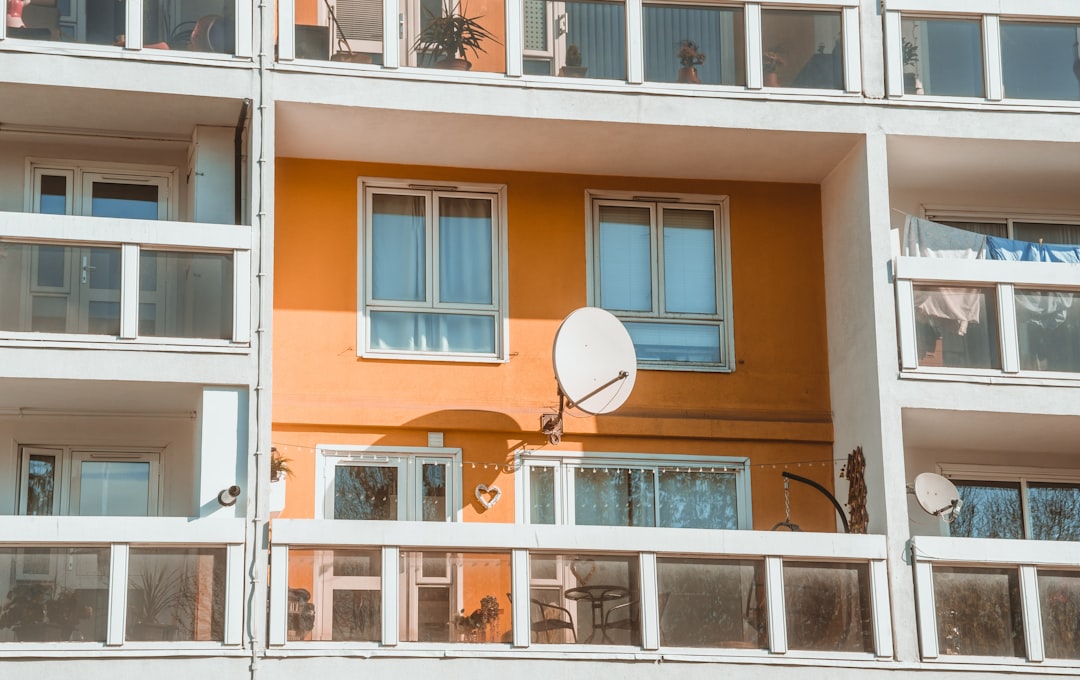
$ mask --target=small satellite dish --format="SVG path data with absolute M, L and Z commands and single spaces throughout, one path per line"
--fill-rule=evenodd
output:
M 621 322 L 608 311 L 593 307 L 584 307 L 576 310 L 565 318 L 556 335 L 553 350 L 553 365 L 560 394 L 560 410 L 558 414 L 544 414 L 541 419 L 541 431 L 548 436 L 552 444 L 558 444 L 561 439 L 563 403 L 564 398 L 572 406 L 593 415 L 610 413 L 620 407 L 631 394 L 636 378 L 636 354 L 629 334 Z
M 955 519 L 962 505 L 962 501 L 954 484 L 946 478 L 940 475 L 928 472 L 919 474 L 915 479 L 913 487 L 915 496 L 921 508 L 930 515 L 937 516 L 950 523 Z

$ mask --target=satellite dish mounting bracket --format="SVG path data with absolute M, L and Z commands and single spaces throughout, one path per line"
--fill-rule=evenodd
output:
M 563 433 L 563 418 L 565 402 L 565 397 L 561 389 L 559 391 L 559 409 L 557 413 L 546 413 L 541 415 L 541 433 L 547 435 L 549 443 L 554 446 L 560 444 Z

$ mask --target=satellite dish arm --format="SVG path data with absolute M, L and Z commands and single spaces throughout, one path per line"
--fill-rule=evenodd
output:
M 842 507 L 835 497 L 828 490 L 818 483 L 814 481 L 794 474 L 787 471 L 782 472 L 783 477 L 809 485 L 824 495 L 832 504 L 839 516 L 845 533 L 850 533 L 850 529 L 848 521 Z

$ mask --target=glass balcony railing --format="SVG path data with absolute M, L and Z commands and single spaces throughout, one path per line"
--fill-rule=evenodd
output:
M 243 520 L 209 520 L 192 522 L 185 518 L 6 517 L 7 540 L 0 544 L 0 589 L 8 594 L 0 609 L 0 643 L 65 643 L 117 647 L 130 643 L 183 642 L 235 645 L 240 643 L 243 571 Z
M 11 0 L 8 4 L 6 30 L 6 38 L 80 44 L 114 46 L 129 49 L 145 49 L 250 56 L 250 10 L 230 0 L 157 0 L 106 2 L 90 2 L 78 0 Z
M 466 70 L 515 76 L 537 76 L 645 83 L 672 83 L 747 88 L 790 88 L 860 92 L 859 68 L 844 55 L 858 55 L 858 1 L 839 0 L 831 7 L 807 0 L 709 6 L 650 2 L 636 8 L 618 0 L 523 0 L 486 6 L 484 13 L 472 10 L 467 2 L 424 0 L 390 3 L 385 0 L 282 0 L 278 5 L 280 26 L 289 27 L 279 34 L 278 57 L 282 62 L 296 59 L 358 63 L 392 68 L 405 67 Z M 471 38 L 463 42 L 452 38 L 463 30 Z M 401 17 L 388 25 L 385 16 Z
M 892 655 L 883 536 L 829 535 L 827 542 L 812 534 L 674 529 L 540 526 L 440 524 L 401 522 L 351 522 L 347 529 L 334 520 L 276 520 L 272 553 L 270 645 L 291 647 L 313 641 L 330 641 L 376 647 L 404 643 L 579 647 L 594 650 L 633 648 L 645 650 L 684 649 L 706 654 L 711 650 L 752 654 L 822 652 L 865 658 Z M 702 546 L 723 544 L 730 554 L 717 554 Z M 407 548 L 388 547 L 383 538 L 392 536 L 393 543 Z
M 251 253 L 238 237 L 248 229 L 222 225 L 221 238 L 210 237 L 204 245 L 212 248 L 217 240 L 217 250 L 194 250 L 173 230 L 175 223 L 145 222 L 153 228 L 140 232 L 143 243 L 102 243 L 111 237 L 122 238 L 126 229 L 101 219 L 28 214 L 11 215 L 11 236 L 0 236 L 0 333 L 62 338 L 77 335 L 129 340 L 170 338 L 188 341 L 245 342 L 247 334 L 246 303 L 249 284 L 246 275 Z M 73 241 L 70 236 L 74 230 L 63 230 L 64 222 L 73 220 L 87 227 L 88 241 Z M 51 229 L 64 240 L 45 239 Z M 21 236 L 36 231 L 33 241 Z

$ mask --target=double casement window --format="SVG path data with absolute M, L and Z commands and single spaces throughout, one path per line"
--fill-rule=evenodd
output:
M 459 449 L 395 448 L 322 448 L 318 461 L 322 474 L 318 492 L 322 499 L 317 505 L 317 513 L 328 519 L 369 520 L 455 521 L 460 504 L 459 482 L 461 453 Z
M 592 300 L 595 305 L 611 311 L 622 320 L 632 339 L 641 367 L 693 370 L 731 370 L 733 365 L 726 199 L 688 196 L 643 200 L 627 195 L 591 194 Z
M 504 360 L 506 356 L 505 306 L 505 186 L 428 186 L 362 180 L 361 279 L 363 310 L 359 317 L 361 356 L 433 357 L 472 360 Z
M 530 454 L 523 462 L 524 479 L 521 483 L 520 519 L 525 523 L 723 529 L 748 529 L 751 525 L 747 459 L 737 458 L 648 456 L 625 454 L 591 454 L 580 457 L 537 457 Z
M 1080 245 L 1080 219 L 1073 217 L 1067 218 L 1047 216 L 1031 216 L 996 213 L 970 213 L 962 211 L 928 211 L 927 219 L 945 225 L 989 236 L 1028 242 L 1069 245 Z
M 941 470 L 956 486 L 963 503 L 960 513 L 948 527 L 951 537 L 965 537 L 1080 541 L 1080 476 L 1066 471 L 943 465 Z

